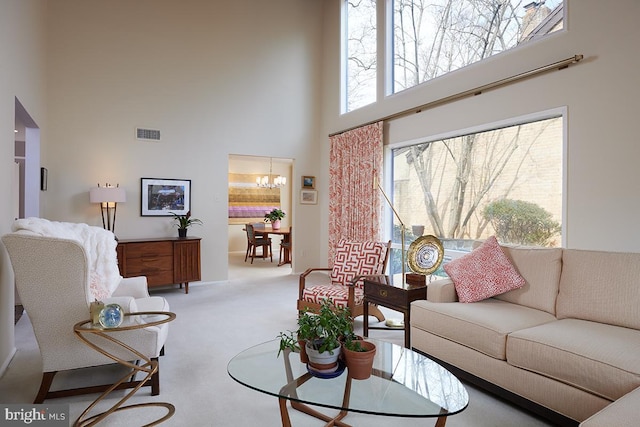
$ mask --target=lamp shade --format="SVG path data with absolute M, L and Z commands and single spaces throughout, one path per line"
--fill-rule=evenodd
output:
M 90 202 L 93 203 L 116 202 L 117 203 L 126 202 L 126 192 L 124 188 L 118 187 L 96 187 L 90 189 Z

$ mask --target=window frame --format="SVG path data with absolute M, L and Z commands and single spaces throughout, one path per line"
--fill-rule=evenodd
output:
M 568 229 L 567 222 L 567 185 L 567 134 L 568 120 L 567 107 L 565 106 L 508 118 L 464 128 L 449 131 L 385 145 L 384 150 L 383 181 L 382 188 L 395 205 L 393 159 L 393 151 L 399 149 L 415 145 L 439 141 L 471 134 L 485 132 L 534 122 L 558 117 L 562 119 L 562 133 L 561 186 L 562 190 L 561 201 L 562 208 L 561 215 L 562 230 L 560 237 L 560 247 L 566 247 Z M 383 218 L 383 229 L 385 240 L 392 240 L 392 249 L 400 249 L 400 243 L 393 242 L 393 226 L 395 217 L 392 208 L 385 202 Z M 450 251 L 445 250 L 445 256 Z M 452 253 L 451 255 L 460 256 Z

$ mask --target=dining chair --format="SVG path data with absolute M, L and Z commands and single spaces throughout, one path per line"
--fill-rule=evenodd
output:
M 255 232 L 254 225 L 250 223 L 245 225 L 245 229 L 247 234 L 247 248 L 245 256 L 245 263 L 250 255 L 251 259 L 251 264 L 253 264 L 254 259 L 257 255 L 256 252 L 258 247 L 262 247 L 262 259 L 267 258 L 269 255 L 273 263 L 272 243 L 271 238 L 263 235 L 257 236 Z
M 287 253 L 289 254 L 287 261 L 291 262 L 289 261 L 291 260 L 292 240 L 292 227 L 293 229 L 292 225 L 289 229 L 289 234 L 287 239 L 285 240 L 284 237 L 280 243 L 280 254 L 279 252 L 280 265 L 282 265 L 284 260 L 283 255 Z
M 347 307 L 354 319 L 364 313 L 364 292 L 362 276 L 384 274 L 392 242 L 378 242 L 372 241 L 360 242 L 348 241 L 343 239 L 338 242 L 333 262 L 333 266 L 325 268 L 310 268 L 301 274 L 299 280 L 299 295 L 297 303 L 297 308 L 300 314 L 306 311 L 318 312 L 324 300 L 329 299 L 338 307 Z M 376 305 L 370 305 L 369 314 L 376 317 L 380 322 L 386 318 Z M 309 276 L 315 272 L 322 272 L 326 281 L 328 275 L 329 284 L 318 283 L 317 277 Z

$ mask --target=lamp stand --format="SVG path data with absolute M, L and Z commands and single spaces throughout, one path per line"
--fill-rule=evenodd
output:
M 103 228 L 112 232 L 115 234 L 115 227 L 117 207 L 117 202 L 103 202 L 100 203 Z
M 374 181 L 378 189 L 380 190 L 386 201 L 391 208 L 395 216 L 399 222 L 401 227 L 401 251 L 402 283 L 404 288 L 406 281 L 406 271 L 405 246 L 405 225 L 401 219 L 398 213 L 385 192 L 374 175 Z

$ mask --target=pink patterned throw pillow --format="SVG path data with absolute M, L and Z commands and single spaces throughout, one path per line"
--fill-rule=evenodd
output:
M 481 245 L 470 253 L 445 265 L 444 268 L 446 272 L 453 281 L 459 301 L 466 303 L 475 302 L 519 288 L 525 285 L 525 281 L 502 250 L 496 238 L 492 236 Z

